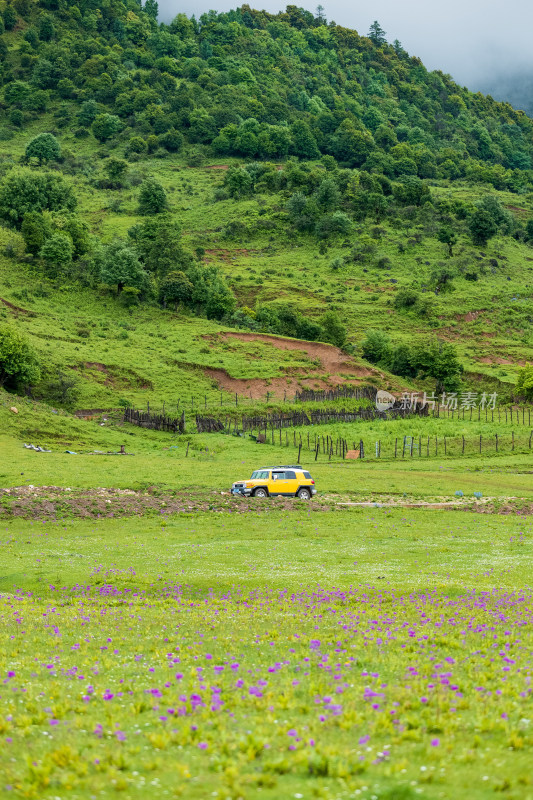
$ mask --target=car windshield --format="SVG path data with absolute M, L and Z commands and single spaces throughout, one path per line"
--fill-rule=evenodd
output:
M 268 479 L 268 474 L 269 474 L 268 470 L 257 470 L 252 473 L 251 478 L 252 479 Z

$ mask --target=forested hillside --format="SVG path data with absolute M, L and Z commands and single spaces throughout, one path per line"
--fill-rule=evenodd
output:
M 521 111 L 457 86 L 448 75 L 428 71 L 396 41 L 390 45 L 377 22 L 365 37 L 292 5 L 276 16 L 244 6 L 228 13 L 209 12 L 197 20 L 180 14 L 168 25 L 157 22 L 157 2 L 81 2 L 16 0 L 0 3 L 1 100 L 0 113 L 0 196 L 3 317 L 16 315 L 38 351 L 33 360 L 86 374 L 88 362 L 54 344 L 71 322 L 56 309 L 57 293 L 79 287 L 86 308 L 96 302 L 91 319 L 78 320 L 75 350 L 83 349 L 92 327 L 125 313 L 159 330 L 197 320 L 201 336 L 212 336 L 212 324 L 331 343 L 408 381 L 436 380 L 439 386 L 456 387 L 464 369 L 473 381 L 511 385 L 533 352 L 531 271 L 533 231 L 533 121 Z M 47 318 L 51 339 L 44 354 L 31 315 L 29 305 Z M 0 382 L 15 388 L 39 383 L 31 371 L 6 373 Z M 224 359 L 212 340 L 208 352 L 214 368 Z

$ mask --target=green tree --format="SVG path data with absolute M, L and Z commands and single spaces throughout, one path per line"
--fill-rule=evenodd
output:
M 136 225 L 128 231 L 128 235 L 132 240 L 145 268 L 160 279 L 164 278 L 169 273 L 178 270 L 187 271 L 193 263 L 193 256 L 182 247 L 180 227 L 166 216 L 156 216 L 147 219 L 142 225 Z
M 253 180 L 251 175 L 246 169 L 239 167 L 232 167 L 227 172 L 224 181 L 224 185 L 232 198 L 237 199 L 251 195 L 253 190 Z
M 376 19 L 371 25 L 368 34 L 368 38 L 370 38 L 374 45 L 378 47 L 382 46 L 387 43 L 386 36 L 386 32 L 382 28 Z
M 362 343 L 362 354 L 364 358 L 372 364 L 376 364 L 387 360 L 390 356 L 391 351 L 390 338 L 384 332 L 377 330 L 368 330 L 366 336 Z
M 61 212 L 52 214 L 52 223 L 55 230 L 66 234 L 70 237 L 73 248 L 73 257 L 78 258 L 89 251 L 91 244 L 88 224 L 76 214 L 65 214 Z
M 25 103 L 31 94 L 32 88 L 29 84 L 23 81 L 17 80 L 7 84 L 4 91 L 4 98 L 6 103 L 10 106 L 14 106 L 21 108 Z
M 40 18 L 39 23 L 39 38 L 43 41 L 49 42 L 54 36 L 55 32 L 53 21 L 53 19 L 50 15 L 46 14 Z
M 21 231 L 25 244 L 26 250 L 34 256 L 38 255 L 46 240 L 51 234 L 51 227 L 48 219 L 38 212 L 30 211 L 25 214 L 21 226 Z
M 116 135 L 122 128 L 122 124 L 118 116 L 105 113 L 96 116 L 92 124 L 92 132 L 96 139 L 102 143 Z
M 191 282 L 184 272 L 177 270 L 169 273 L 162 281 L 159 288 L 159 299 L 164 308 L 168 304 L 174 304 L 176 311 L 180 303 L 185 305 L 189 304 L 192 298 L 194 288 Z
M 411 205 L 418 206 L 430 199 L 430 191 L 420 178 L 412 175 L 407 175 L 400 178 L 399 182 L 394 184 L 393 189 L 393 194 L 396 201 L 402 205 Z
M 41 212 L 45 210 L 74 210 L 77 202 L 71 187 L 61 175 L 47 172 L 36 173 L 26 169 L 12 169 L 0 185 L 0 218 L 19 228 L 24 218 L 25 214 L 31 211 Z
M 164 188 L 158 181 L 153 178 L 148 178 L 142 183 L 139 195 L 139 202 L 138 209 L 140 214 L 145 215 L 152 215 L 162 213 L 168 209 L 168 203 L 166 194 Z
M 336 236 L 347 236 L 350 232 L 352 227 L 352 223 L 350 219 L 344 212 L 336 211 L 336 212 L 322 216 L 318 221 L 316 225 L 316 233 L 319 239 L 327 239 Z
M 157 20 L 158 14 L 158 4 L 156 0 L 145 0 L 143 8 L 144 12 L 150 17 L 155 20 Z
M 140 292 L 145 293 L 149 290 L 150 283 L 148 274 L 144 270 L 134 249 L 127 246 L 122 240 L 116 240 L 103 249 L 100 259 L 100 278 L 102 283 L 116 288 L 117 296 L 121 293 L 125 286 L 129 286 L 139 290 Z
M 345 119 L 338 128 L 332 138 L 331 143 L 332 152 L 338 160 L 346 163 L 353 167 L 358 167 L 362 166 L 375 146 L 374 140 L 369 132 L 358 129 L 351 119 Z
M 11 31 L 15 26 L 17 22 L 17 15 L 12 7 L 9 3 L 4 9 L 2 16 L 5 28 L 7 31 Z
M 70 410 L 76 407 L 78 401 L 80 396 L 80 385 L 78 380 L 71 374 L 66 374 L 63 370 L 59 369 L 55 373 L 46 380 L 43 394 L 45 400 Z
M 45 242 L 40 252 L 41 257 L 47 266 L 49 272 L 52 276 L 56 276 L 62 269 L 71 263 L 74 250 L 71 238 L 66 233 L 58 232 L 52 234 Z
M 98 105 L 95 100 L 91 99 L 83 102 L 78 113 L 78 120 L 80 124 L 86 127 L 90 126 L 96 118 L 98 114 Z
M 115 157 L 111 157 L 104 163 L 104 170 L 114 188 L 120 189 L 122 186 L 122 182 L 128 169 L 128 162 L 123 159 L 120 159 Z
M 316 140 L 307 123 L 302 120 L 296 120 L 291 126 L 290 132 L 292 141 L 291 152 L 299 158 L 311 160 L 320 158 L 320 152 L 317 145 Z
M 399 376 L 412 378 L 416 376 L 417 370 L 416 366 L 413 362 L 413 355 L 410 347 L 406 344 L 398 344 L 391 352 L 389 364 L 388 364 L 390 371 Z
M 177 129 L 171 129 L 159 137 L 159 144 L 170 152 L 178 152 L 182 148 L 184 141 L 183 135 Z
M 445 225 L 440 228 L 437 233 L 437 239 L 442 243 L 447 245 L 448 249 L 448 253 L 449 257 L 453 257 L 453 248 L 457 241 L 457 235 L 453 229 L 449 226 Z
M 315 193 L 315 197 L 318 208 L 322 211 L 333 211 L 337 209 L 340 203 L 341 198 L 335 181 L 331 178 L 326 178 L 322 180 Z
M 0 386 L 9 390 L 13 390 L 38 381 L 40 377 L 40 369 L 36 353 L 22 333 L 10 325 L 0 325 Z
M 57 139 L 52 133 L 41 133 L 34 137 L 26 146 L 25 155 L 27 159 L 36 158 L 41 165 L 50 161 L 57 161 L 61 155 L 61 149 Z
M 459 386 L 463 368 L 458 358 L 456 349 L 453 344 L 434 339 L 429 342 L 425 341 L 418 343 L 413 349 L 413 363 L 416 367 L 418 373 L 422 379 L 430 377 L 436 379 L 435 393 L 439 394 L 445 391 L 456 391 Z
M 533 401 L 533 365 L 527 363 L 526 366 L 522 368 L 518 371 L 516 387 L 516 392 L 518 396 L 523 398 L 528 401 Z
M 497 234 L 498 227 L 491 214 L 483 208 L 478 208 L 471 216 L 468 222 L 470 233 L 474 244 L 478 246 L 485 246 L 490 239 Z
M 346 341 L 347 330 L 345 325 L 343 324 L 339 315 L 333 311 L 328 311 L 320 318 L 319 322 L 325 333 L 325 341 L 330 343 L 338 347 L 343 347 Z

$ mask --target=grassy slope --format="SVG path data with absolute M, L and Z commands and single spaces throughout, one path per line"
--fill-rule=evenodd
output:
M 312 237 L 290 235 L 284 222 L 268 235 L 253 231 L 259 215 L 276 218 L 285 198 L 275 195 L 256 196 L 253 200 L 212 202 L 213 189 L 223 181 L 221 170 L 187 167 L 178 155 L 159 160 L 140 161 L 130 167 L 130 172 L 158 177 L 168 191 L 173 214 L 182 226 L 186 245 L 207 249 L 205 259 L 224 270 L 241 304 L 253 306 L 255 302 L 283 299 L 315 317 L 332 306 L 340 311 L 348 326 L 349 340 L 357 346 L 368 327 L 382 328 L 396 338 L 428 337 L 434 333 L 456 344 L 467 369 L 469 386 L 479 381 L 493 389 L 514 383 L 517 365 L 533 358 L 531 328 L 522 317 L 531 307 L 531 248 L 508 238 L 492 240 L 481 255 L 465 240 L 456 247 L 455 262 L 486 265 L 486 274 L 475 284 L 462 278 L 454 280 L 455 292 L 436 298 L 435 319 L 425 320 L 392 308 L 393 293 L 401 286 L 423 287 L 434 265 L 447 263 L 443 247 L 424 226 L 394 228 L 384 222 L 378 245 L 379 254 L 391 258 L 390 271 L 354 264 L 333 272 L 328 265 L 348 252 L 338 243 L 321 256 Z M 213 384 L 197 370 L 184 369 L 173 361 L 224 368 L 235 378 L 261 377 L 268 380 L 281 375 L 280 360 L 286 359 L 285 367 L 305 367 L 294 354 L 283 354 L 262 344 L 209 342 L 209 353 L 200 352 L 207 346 L 201 337 L 221 330 L 221 325 L 145 307 L 130 314 L 111 297 L 104 298 L 74 286 L 50 286 L 37 269 L 1 257 L 0 297 L 37 313 L 33 318 L 18 313 L 17 322 L 29 333 L 37 347 L 55 363 L 75 367 L 84 381 L 80 407 L 114 406 L 121 395 L 135 402 L 174 402 L 179 396 L 205 393 Z M 137 189 L 98 191 L 80 174 L 73 177 L 82 215 L 104 240 L 123 235 L 140 219 L 136 214 Z M 101 152 L 93 140 L 81 142 L 66 134 L 61 143 L 79 156 L 90 157 L 98 168 Z M 241 242 L 223 238 L 222 227 L 230 220 L 245 221 L 251 231 Z M 35 128 L 4 144 L 8 155 L 18 159 Z M 476 197 L 471 189 L 455 186 L 433 188 L 436 196 Z M 21 239 L 12 231 L 0 228 L 0 247 L 12 242 L 18 255 L 23 254 Z M 531 211 L 530 198 L 501 193 L 502 202 Z M 111 378 L 84 364 L 103 363 L 118 375 Z M 37 284 L 44 286 L 48 298 L 31 295 Z M 356 229 L 367 234 L 375 227 L 370 221 Z M 90 339 L 81 339 L 76 331 L 89 327 Z M 0 303 L 0 315 L 13 316 L 11 311 Z M 393 384 L 409 386 L 408 382 L 391 379 Z M 407 243 L 405 253 L 397 251 L 400 243 Z M 286 388 L 291 392 L 295 383 L 289 378 Z M 412 237 L 422 233 L 419 245 Z M 152 385 L 153 393 L 140 387 Z

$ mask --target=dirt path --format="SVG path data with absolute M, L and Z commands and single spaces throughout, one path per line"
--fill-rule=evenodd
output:
M 5 299 L 0 297 L 0 302 L 13 311 L 19 313 L 26 314 L 30 316 L 36 316 L 36 313 L 28 309 L 25 309 L 17 306 Z
M 266 500 L 250 499 L 232 496 L 228 491 L 204 490 L 197 489 L 183 490 L 170 494 L 160 494 L 155 490 L 139 491 L 107 488 L 89 489 L 73 489 L 54 486 L 21 486 L 0 490 L 0 520 L 19 518 L 35 520 L 53 520 L 75 518 L 112 518 L 149 515 L 156 514 L 162 518 L 170 514 L 198 512 L 220 512 L 229 511 L 233 513 L 264 512 L 286 510 L 301 510 L 303 503 L 295 498 L 270 498 Z M 328 501 L 317 501 L 311 505 L 313 511 L 334 510 L 335 504 Z
M 296 498 L 269 498 L 264 500 L 235 497 L 227 491 L 200 489 L 185 489 L 172 493 L 160 494 L 156 487 L 142 491 L 106 488 L 88 489 L 72 489 L 55 486 L 21 486 L 0 490 L 0 520 L 18 518 L 36 520 L 51 520 L 82 518 L 114 518 L 157 514 L 162 519 L 171 514 L 198 512 L 264 513 L 286 511 L 301 511 L 304 504 Z M 309 506 L 312 511 L 321 512 L 348 510 L 352 508 L 415 509 L 441 510 L 446 509 L 487 514 L 520 515 L 533 515 L 533 502 L 512 498 L 494 498 L 449 500 L 445 498 L 436 498 L 426 501 L 411 498 L 399 500 L 384 496 L 381 500 L 343 501 L 339 496 L 330 495 L 313 499 Z

